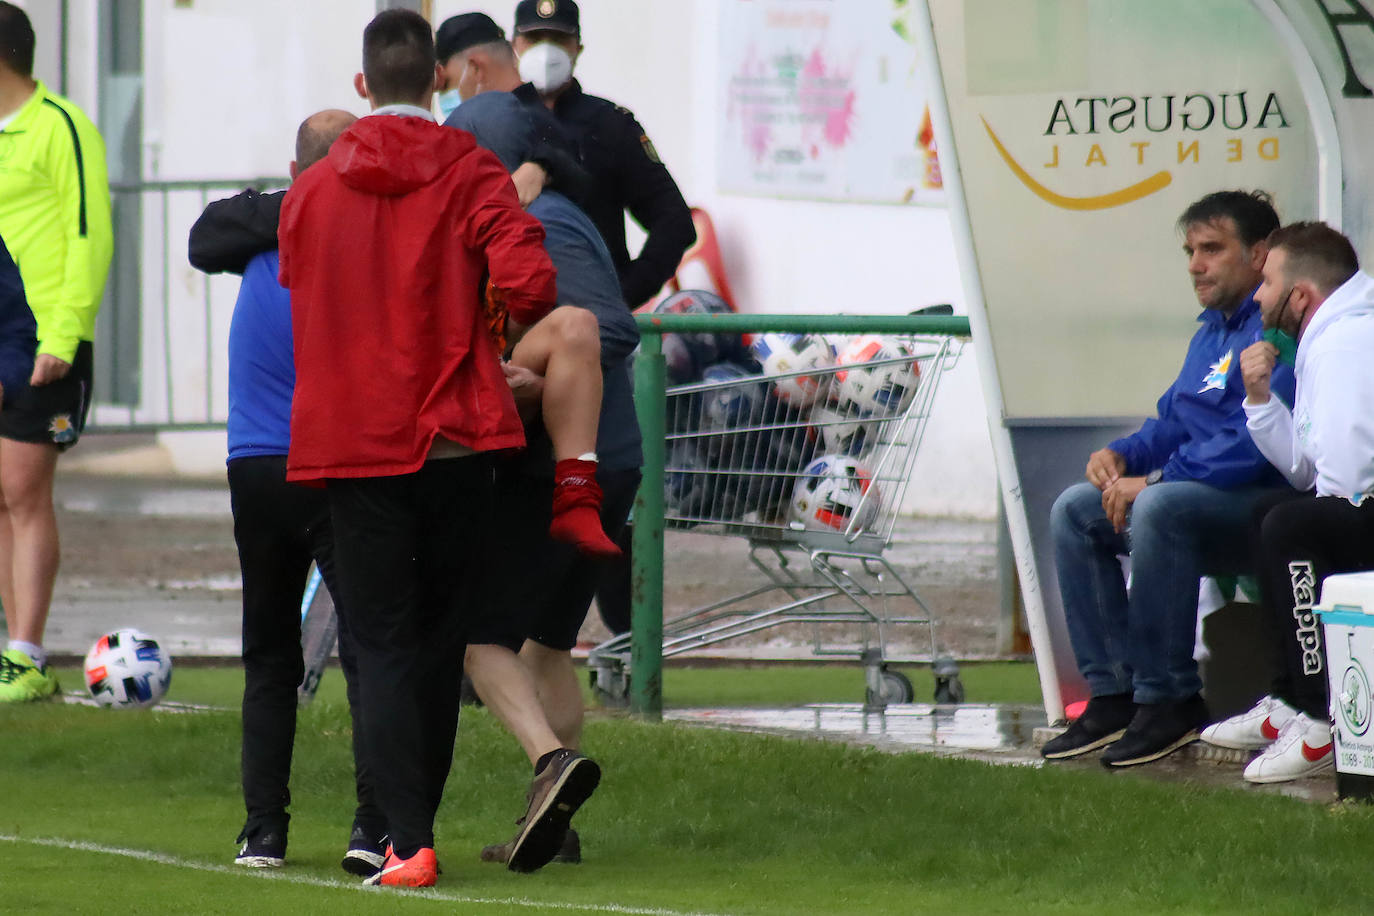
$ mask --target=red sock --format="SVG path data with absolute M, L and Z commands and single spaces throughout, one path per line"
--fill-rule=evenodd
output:
M 563 459 L 556 463 L 552 517 L 549 532 L 552 539 L 571 544 L 587 555 L 607 558 L 621 556 L 621 551 L 606 535 L 602 527 L 599 512 L 603 493 L 595 478 L 597 462 L 575 459 Z

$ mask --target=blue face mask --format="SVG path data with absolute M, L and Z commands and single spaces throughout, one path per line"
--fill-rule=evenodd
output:
M 439 117 L 440 121 L 446 121 L 451 114 L 458 108 L 462 101 L 457 89 L 450 89 L 437 94 L 436 98 L 440 113 Z
M 1271 344 L 1278 350 L 1278 362 L 1292 367 L 1296 364 L 1297 341 L 1289 334 L 1277 328 L 1269 328 L 1264 330 L 1261 336 L 1262 340 Z

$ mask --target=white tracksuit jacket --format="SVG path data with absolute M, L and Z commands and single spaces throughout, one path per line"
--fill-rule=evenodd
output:
M 1361 271 L 1334 291 L 1318 309 L 1299 341 L 1296 360 L 1297 389 L 1292 414 L 1276 396 L 1263 404 L 1244 403 L 1249 431 L 1258 449 L 1299 491 L 1316 487 L 1317 496 L 1340 496 L 1357 505 L 1374 490 L 1374 278 Z

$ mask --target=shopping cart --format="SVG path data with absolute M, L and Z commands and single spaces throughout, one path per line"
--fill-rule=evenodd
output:
M 701 382 L 667 389 L 664 527 L 747 539 L 750 562 L 764 577 L 758 586 L 664 622 L 662 656 L 667 658 L 784 625 L 806 624 L 814 656 L 856 657 L 865 667 L 866 705 L 874 709 L 915 699 L 910 679 L 887 665 L 890 631 L 895 625 L 925 628 L 939 703 L 962 702 L 963 689 L 955 662 L 939 652 L 933 615 L 920 595 L 884 557 L 942 376 L 959 358 L 964 341 L 948 336 L 763 335 L 752 347 L 762 372 L 727 364 L 708 367 Z M 593 690 L 606 702 L 619 705 L 629 694 L 631 636 L 627 634 L 600 643 L 588 656 Z

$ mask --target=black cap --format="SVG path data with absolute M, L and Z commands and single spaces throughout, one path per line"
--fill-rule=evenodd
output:
M 541 30 L 557 31 L 580 36 L 579 8 L 573 0 L 521 0 L 516 9 L 514 31 L 518 33 Z
M 454 55 L 477 45 L 500 41 L 504 41 L 506 37 L 502 29 L 487 15 L 480 13 L 465 13 L 448 18 L 440 25 L 436 35 L 436 58 L 442 64 Z

